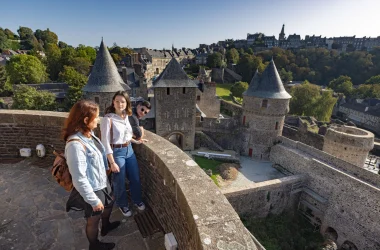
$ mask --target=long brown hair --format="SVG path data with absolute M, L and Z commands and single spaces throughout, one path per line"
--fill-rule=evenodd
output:
M 126 107 L 125 111 L 128 116 L 131 116 L 132 114 L 132 107 L 128 93 L 125 91 L 117 91 L 114 96 L 113 96 L 111 105 L 105 109 L 105 114 L 111 113 L 115 113 L 114 101 L 117 96 L 121 96 L 125 98 L 126 102 Z
M 67 141 L 67 138 L 72 135 L 79 131 L 83 133 L 88 133 L 91 131 L 88 127 L 84 122 L 84 118 L 88 117 L 88 123 L 90 123 L 96 118 L 99 107 L 96 103 L 86 100 L 81 100 L 74 104 L 70 111 L 68 118 L 65 120 L 65 124 L 62 132 L 64 141 Z

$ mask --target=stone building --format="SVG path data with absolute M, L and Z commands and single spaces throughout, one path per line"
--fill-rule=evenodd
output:
M 216 83 L 212 82 L 211 83 L 211 78 L 209 73 L 207 73 L 205 69 L 201 67 L 198 76 L 197 80 L 199 81 L 199 87 L 196 92 L 197 92 L 197 95 L 196 102 L 201 112 L 207 117 L 212 117 L 216 118 L 219 117 L 220 111 L 220 101 L 216 95 Z
M 324 151 L 341 159 L 359 167 L 363 168 L 369 153 L 374 147 L 374 134 L 365 130 L 354 127 L 348 126 L 340 126 L 338 127 L 331 127 L 328 129 L 324 139 L 323 151 Z
M 113 95 L 118 91 L 122 90 L 130 92 L 131 88 L 125 83 L 119 74 L 116 66 L 107 48 L 102 39 L 96 59 L 87 83 L 83 88 L 83 98 L 94 101 L 99 105 L 100 111 L 100 115 L 103 115 L 106 108 L 111 104 Z
M 355 123 L 356 125 L 369 130 L 379 135 L 380 135 L 380 99 L 364 99 L 366 100 L 360 99 L 350 100 L 341 98 L 337 103 L 334 109 L 334 113 L 340 118 L 349 120 Z
M 261 75 L 257 71 L 252 79 L 247 91 L 243 93 L 243 115 L 242 122 L 243 126 L 248 126 L 248 134 L 246 134 L 246 139 L 248 143 L 248 147 L 242 153 L 251 157 L 259 159 L 268 159 L 269 157 L 270 148 L 273 144 L 273 142 L 276 137 L 281 135 L 285 117 L 289 110 L 289 101 L 291 97 L 286 91 L 276 68 L 273 59 Z
M 123 80 L 131 89 L 131 96 L 134 97 L 143 97 L 144 99 L 148 99 L 148 90 L 147 83 L 144 76 L 141 65 L 139 64 L 134 64 L 134 67 L 132 67 L 118 66 L 118 71 Z
M 157 79 L 153 82 L 154 94 L 156 133 L 172 142 L 184 150 L 193 150 L 194 148 L 196 109 L 196 96 L 197 86 L 195 82 L 189 78 L 176 59 L 173 57 L 167 66 Z

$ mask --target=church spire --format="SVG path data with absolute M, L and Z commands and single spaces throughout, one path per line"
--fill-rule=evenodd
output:
M 284 25 L 285 27 L 284 23 L 281 30 L 281 33 L 279 35 L 279 40 L 285 40 Z

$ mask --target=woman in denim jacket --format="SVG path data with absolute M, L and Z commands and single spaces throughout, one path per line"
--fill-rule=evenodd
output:
M 136 207 L 142 212 L 146 207 L 142 201 L 141 194 L 141 185 L 137 160 L 132 147 L 131 142 L 138 143 L 142 143 L 142 140 L 136 141 L 132 139 L 133 132 L 128 117 L 132 115 L 132 109 L 130 100 L 126 91 L 119 91 L 114 94 L 111 106 L 107 108 L 105 112 L 106 114 L 101 123 L 101 127 L 102 141 L 105 147 L 107 156 L 110 163 L 110 167 L 113 174 L 112 182 L 115 195 L 115 200 L 123 215 L 128 217 L 132 215 L 132 213 L 128 205 L 125 178 L 127 177 L 129 181 L 132 200 Z M 111 128 L 112 130 L 112 138 L 111 138 Z
M 115 243 L 106 243 L 98 241 L 98 227 L 101 218 L 102 224 L 101 235 L 104 236 L 111 230 L 119 226 L 121 222 L 110 222 L 109 220 L 113 205 L 112 192 L 107 178 L 106 171 L 108 165 L 104 147 L 99 139 L 92 132 L 97 126 L 99 119 L 99 106 L 93 102 L 84 100 L 76 103 L 71 109 L 68 117 L 65 122 L 65 126 L 63 130 L 64 140 L 66 141 L 65 154 L 68 167 L 71 174 L 74 188 L 70 195 L 67 205 L 67 212 L 71 209 L 76 210 L 84 210 L 85 216 L 87 220 L 86 230 L 86 234 L 89 241 L 89 249 L 114 249 Z

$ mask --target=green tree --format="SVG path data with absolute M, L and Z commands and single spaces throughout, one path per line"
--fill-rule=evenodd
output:
M 228 50 L 226 54 L 227 61 L 230 63 L 235 64 L 238 62 L 239 58 L 239 53 L 235 48 L 231 48 L 233 49 Z
M 246 53 L 241 56 L 238 64 L 237 65 L 237 72 L 242 76 L 242 80 L 246 82 L 250 82 L 252 78 L 255 71 L 258 70 L 260 73 L 264 71 L 265 67 L 265 63 L 264 65 L 261 57 L 251 55 L 247 53 Z
M 0 96 L 10 96 L 12 92 L 12 87 L 8 80 L 6 73 L 5 67 L 0 65 Z
M 253 55 L 254 53 L 252 48 L 248 48 L 247 51 L 248 54 Z
M 69 47 L 68 46 L 65 42 L 61 41 L 59 41 L 58 43 L 58 47 L 61 49 Z
M 91 64 L 90 63 L 86 58 L 78 57 L 71 59 L 69 65 L 67 65 L 73 67 L 76 71 L 86 76 L 87 75 L 89 74 Z
M 72 60 L 76 57 L 77 57 L 77 53 L 75 49 L 72 47 L 66 47 L 68 48 L 61 49 L 61 64 L 64 66 L 69 66 Z
M 350 96 L 350 95 L 353 90 L 353 85 L 350 77 L 346 76 L 339 76 L 339 77 L 331 81 L 328 86 L 329 88 L 334 90 L 335 92 L 342 93 L 346 96 Z
M 281 78 L 281 79 L 283 83 L 287 83 L 293 80 L 293 76 L 291 71 L 286 71 L 283 67 L 279 73 Z
M 19 28 L 17 31 L 19 35 L 21 42 L 21 48 L 27 50 L 29 50 L 34 49 L 39 51 L 43 49 L 41 44 L 38 41 L 33 32 L 30 28 L 26 27 L 19 27 Z
M 91 64 L 94 63 L 94 62 L 96 58 L 96 50 L 93 48 L 89 46 L 85 46 L 81 44 L 76 48 L 77 54 L 77 56 L 80 57 L 86 58 Z
M 46 68 L 37 57 L 29 55 L 16 55 L 11 58 L 9 62 L 6 66 L 7 76 L 8 74 L 11 84 L 35 84 L 40 83 L 46 80 L 47 76 L 46 72 Z
M 367 80 L 364 84 L 380 84 L 380 75 L 375 75 L 377 76 L 373 76 Z
M 24 85 L 20 85 L 14 90 L 14 94 L 13 98 L 14 102 L 11 108 L 17 109 L 40 110 L 56 110 L 55 95 L 47 91 L 42 91 L 30 86 Z
M 69 86 L 68 94 L 66 100 L 66 104 L 67 108 L 69 108 L 77 102 L 82 96 L 82 89 L 85 85 L 87 81 L 87 77 L 78 72 L 72 67 L 68 66 L 64 66 L 64 70 L 60 73 L 59 77 L 60 81 L 67 83 Z
M 336 104 L 337 100 L 338 99 L 333 97 L 333 92 L 331 91 L 322 91 L 322 92 L 315 102 L 316 102 L 317 106 L 316 104 L 314 111 L 313 109 L 313 116 L 314 116 L 320 121 L 328 121 L 330 120 L 334 105 Z
M 7 36 L 2 29 L 1 31 L 0 29 L 0 51 L 3 51 L 5 49 L 9 49 L 10 47 L 10 42 Z
M 223 65 L 223 57 L 221 53 L 217 52 L 216 53 L 210 54 L 207 58 L 207 65 L 209 68 L 213 68 L 220 67 Z
M 322 121 L 328 121 L 331 116 L 333 107 L 336 102 L 336 98 L 333 98 L 331 91 L 321 91 L 321 87 L 317 86 L 306 81 L 298 86 L 293 87 L 291 90 L 292 99 L 290 101 L 290 114 L 300 115 L 313 116 Z
M 242 98 L 244 96 L 242 95 L 248 88 L 249 84 L 246 82 L 245 82 L 239 81 L 241 82 L 237 82 L 233 85 L 232 86 L 230 90 L 232 95 L 236 97 Z
M 364 84 L 362 85 L 361 85 L 356 89 L 353 92 L 353 96 L 357 98 L 363 99 L 368 98 L 379 98 L 380 100 L 380 84 Z
M 61 51 L 56 44 L 52 43 L 48 43 L 45 47 L 45 51 L 47 63 L 47 71 L 51 80 L 55 82 L 58 78 L 59 72 L 60 72 L 62 68 L 61 61 Z
M 6 28 L 4 31 L 5 34 L 7 35 L 8 39 L 13 40 L 17 38 L 17 36 L 10 30 Z

